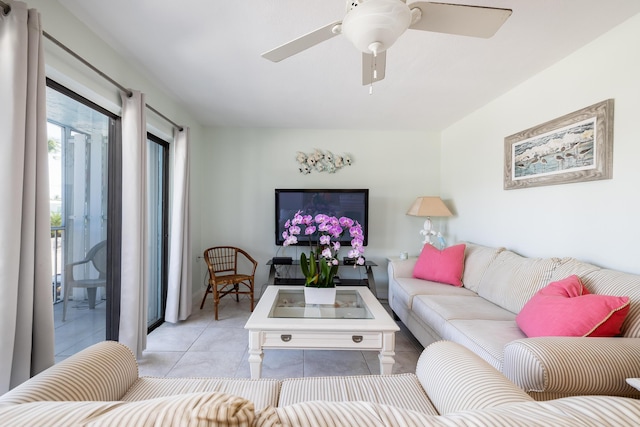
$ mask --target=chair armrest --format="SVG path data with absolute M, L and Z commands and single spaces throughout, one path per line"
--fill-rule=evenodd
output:
M 250 255 L 249 255 L 245 250 L 237 248 L 238 252 L 242 254 L 253 266 L 252 272 L 250 275 L 254 276 L 258 265 L 258 262 Z
M 640 397 L 640 392 L 626 383 L 626 377 L 640 377 L 640 338 L 544 337 L 514 340 L 505 346 L 503 372 L 508 378 L 527 392 L 554 393 L 565 395 L 608 395 L 634 397 Z
M 87 263 L 91 261 L 87 259 L 86 259 L 84 260 L 83 260 L 71 263 L 65 265 L 64 271 L 65 277 L 65 281 L 66 283 L 70 283 L 70 281 L 74 281 L 74 267 L 80 265 L 86 264 Z
M 138 368 L 136 360 L 130 349 L 124 345 L 114 341 L 104 341 L 88 348 L 49 368 L 18 386 L 0 397 L 0 405 L 7 403 L 16 404 L 40 401 L 119 401 L 138 378 Z
M 68 264 L 66 264 L 66 268 L 75 266 L 85 264 L 91 261 L 86 259 L 84 260 L 75 262 Z
M 447 341 L 440 341 L 430 345 L 424 350 L 417 363 L 416 374 L 419 380 L 431 401 L 440 415 L 466 410 L 490 408 L 512 403 L 533 401 L 533 399 L 480 357 L 468 349 L 456 343 Z
M 417 258 L 411 258 L 404 260 L 390 260 L 388 264 L 388 271 L 389 277 L 398 278 L 412 278 L 415 265 L 417 261 Z

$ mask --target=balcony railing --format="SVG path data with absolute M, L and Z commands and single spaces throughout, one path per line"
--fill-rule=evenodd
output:
M 63 270 L 63 250 L 62 250 L 64 227 L 51 227 L 51 240 L 52 262 L 52 288 L 53 302 L 54 304 L 62 302 L 63 294 L 63 282 L 62 278 L 64 277 Z

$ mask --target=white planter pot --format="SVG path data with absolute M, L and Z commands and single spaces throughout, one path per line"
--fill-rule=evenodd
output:
M 336 296 L 336 288 L 323 288 L 309 287 L 305 286 L 304 288 L 305 304 L 335 304 Z

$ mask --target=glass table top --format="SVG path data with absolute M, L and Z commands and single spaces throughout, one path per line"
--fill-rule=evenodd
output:
M 295 289 L 279 290 L 268 317 L 273 318 L 308 318 L 331 319 L 373 319 L 372 314 L 361 297 L 358 291 L 354 290 L 336 290 L 336 303 L 331 305 L 317 304 L 309 305 L 305 304 L 303 286 L 299 289 Z

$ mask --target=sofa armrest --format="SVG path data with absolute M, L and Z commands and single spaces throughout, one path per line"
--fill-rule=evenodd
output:
M 124 345 L 114 341 L 104 341 L 83 350 L 63 361 L 49 368 L 6 393 L 0 397 L 0 404 L 10 403 L 15 404 L 40 401 L 119 401 L 138 378 L 138 367 L 135 357 L 129 348 Z
M 412 278 L 415 265 L 417 261 L 417 258 L 409 258 L 405 260 L 396 259 L 390 260 L 388 264 L 388 270 L 389 278 Z
M 525 391 L 549 394 L 570 395 L 611 395 L 615 396 L 640 397 L 640 392 L 626 383 L 626 377 L 640 377 L 640 339 L 636 338 L 547 337 L 516 339 L 505 346 L 503 374 Z
M 533 399 L 480 357 L 468 349 L 456 343 L 447 341 L 440 341 L 430 345 L 424 350 L 417 363 L 416 374 L 430 400 L 441 415 L 466 410 L 490 408 L 507 404 L 532 401 Z

